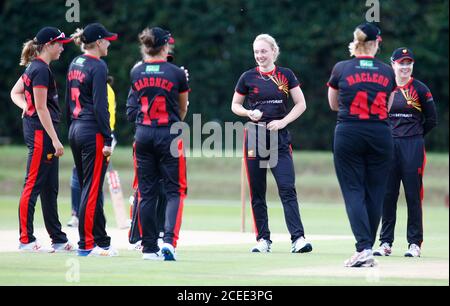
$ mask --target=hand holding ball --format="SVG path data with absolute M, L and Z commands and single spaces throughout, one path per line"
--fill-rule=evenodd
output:
M 261 118 L 263 114 L 260 110 L 256 109 L 251 111 L 250 110 L 249 116 L 252 121 L 259 121 Z

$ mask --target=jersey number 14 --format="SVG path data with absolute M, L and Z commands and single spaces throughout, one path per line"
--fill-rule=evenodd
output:
M 158 125 L 167 125 L 169 122 L 169 115 L 167 111 L 166 100 L 165 96 L 157 96 L 154 100 L 151 106 L 150 111 L 148 111 L 149 105 L 149 101 L 147 97 L 141 97 L 142 110 L 144 117 L 143 124 L 150 125 L 152 120 L 156 120 Z

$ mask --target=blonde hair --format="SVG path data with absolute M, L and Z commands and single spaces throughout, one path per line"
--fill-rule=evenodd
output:
M 74 43 L 79 46 L 83 52 L 86 50 L 92 49 L 95 48 L 95 42 L 94 42 L 87 44 L 83 42 L 84 38 L 84 30 L 79 28 L 77 28 L 75 32 L 70 36 L 74 39 Z
M 280 54 L 280 49 L 276 41 L 271 35 L 267 34 L 259 34 L 255 39 L 253 43 L 254 44 L 258 41 L 263 41 L 269 44 L 274 52 L 275 55 L 274 62 L 276 62 Z
M 165 45 L 154 48 L 155 42 L 155 38 L 153 33 L 151 29 L 150 28 L 146 28 L 139 34 L 138 38 L 140 43 L 140 48 L 142 56 L 144 57 L 147 55 L 151 56 L 155 56 L 159 54 L 163 49 Z
M 354 32 L 353 34 L 354 36 L 354 40 L 350 43 L 348 49 L 349 47 L 350 56 L 354 56 L 358 55 L 355 53 L 361 53 L 365 54 L 376 53 L 377 46 L 377 42 L 375 40 L 373 41 L 365 41 L 367 37 L 367 36 L 361 29 L 357 28 Z
M 38 44 L 36 39 L 32 39 L 34 40 L 29 40 L 23 44 L 23 46 L 21 54 L 20 65 L 23 66 L 27 66 L 41 53 L 44 46 L 45 45 L 42 45 Z

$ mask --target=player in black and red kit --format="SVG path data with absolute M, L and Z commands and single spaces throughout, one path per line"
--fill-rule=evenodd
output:
M 244 73 L 238 81 L 232 103 L 232 111 L 239 116 L 250 118 L 252 122 L 245 131 L 244 140 L 244 154 L 249 182 L 252 210 L 254 219 L 257 244 L 251 251 L 267 253 L 271 251 L 271 244 L 266 199 L 266 192 L 267 168 L 270 168 L 275 178 L 283 207 L 286 223 L 291 237 L 292 245 L 291 252 L 296 253 L 312 252 L 312 245 L 305 240 L 303 227 L 300 216 L 295 185 L 295 177 L 290 134 L 286 126 L 298 118 L 306 109 L 306 103 L 297 78 L 290 69 L 281 67 L 275 65 L 279 52 L 279 48 L 274 38 L 266 34 L 257 36 L 253 44 L 254 56 L 258 66 Z M 289 112 L 289 99 L 290 95 L 294 103 L 294 107 Z M 271 150 L 269 155 L 262 153 L 268 146 Z M 246 100 L 249 110 L 242 106 Z M 261 164 L 268 161 L 266 165 Z M 270 160 L 274 158 L 275 162 Z
M 345 262 L 346 267 L 374 266 L 375 262 L 373 257 L 372 251 L 381 217 L 384 196 L 386 189 L 386 180 L 392 155 L 393 145 L 392 136 L 388 122 L 388 102 L 395 87 L 395 76 L 391 67 L 383 63 L 374 57 L 378 50 L 381 39 L 379 28 L 375 24 L 366 23 L 357 27 L 354 33 L 354 40 L 350 45 L 350 52 L 355 58 L 337 63 L 334 68 L 328 83 L 329 89 L 328 96 L 331 109 L 338 112 L 334 143 L 334 159 L 336 172 L 344 199 L 347 212 L 353 233 L 357 241 L 355 255 Z
M 59 29 L 51 27 L 45 27 L 39 31 L 34 39 L 25 43 L 22 52 L 21 65 L 26 66 L 26 70 L 11 91 L 11 97 L 14 103 L 22 109 L 24 138 L 29 150 L 26 175 L 24 187 L 20 200 L 19 210 L 20 232 L 20 249 L 26 251 L 43 251 L 42 247 L 37 243 L 33 233 L 33 224 L 34 214 L 37 197 L 40 195 L 45 225 L 52 241 L 52 251 L 70 251 L 75 248 L 68 242 L 66 234 L 62 232 L 57 210 L 57 200 L 59 185 L 59 157 L 63 155 L 64 149 L 57 135 L 57 130 L 61 117 L 56 84 L 54 77 L 49 65 L 53 61 L 58 60 L 63 50 L 63 44 L 70 42 Z
M 414 55 L 410 49 L 403 47 L 395 50 L 392 55 L 391 60 L 396 76 L 397 87 L 389 115 L 390 123 L 394 140 L 394 156 L 388 180 L 388 185 L 383 208 L 382 228 L 380 238 L 381 246 L 373 252 L 375 256 L 391 255 L 396 221 L 396 212 L 400 186 L 400 182 L 403 183 L 408 209 L 407 239 L 410 247 L 404 256 L 409 257 L 420 257 L 421 247 L 423 240 L 423 214 L 422 210 L 423 192 L 423 177 L 426 160 L 424 138 L 437 124 L 437 114 L 433 97 L 428 87 L 423 83 L 412 77 L 414 60 Z
M 158 27 L 145 29 L 139 36 L 144 61 L 131 70 L 131 89 L 127 104 L 127 114 L 129 120 L 136 123 L 135 147 L 140 200 L 139 209 L 142 231 L 143 260 L 176 260 L 175 252 L 181 225 L 183 208 L 187 190 L 186 171 L 186 164 L 183 143 L 179 137 L 170 133 L 172 124 L 182 121 L 187 113 L 188 87 L 185 71 L 167 62 L 169 46 L 170 33 Z M 164 243 L 160 251 L 157 243 L 158 235 L 158 226 L 156 209 L 158 197 L 158 188 L 161 175 L 167 200 L 164 236 Z M 174 140 L 178 142 L 173 145 Z M 170 150 L 175 149 L 176 153 Z
M 87 25 L 83 30 L 78 30 L 73 36 L 76 43 L 80 45 L 84 54 L 75 58 L 70 65 L 67 78 L 66 98 L 70 125 L 69 138 L 80 183 L 82 188 L 79 215 L 79 232 L 80 238 L 78 255 L 83 256 L 117 256 L 117 251 L 110 247 L 110 238 L 105 231 L 106 223 L 103 207 L 103 194 L 102 189 L 109 156 L 111 155 L 111 144 L 112 140 L 107 97 L 107 83 L 108 69 L 106 63 L 100 58 L 108 55 L 109 42 L 117 39 L 117 34 L 108 32 L 103 25 L 96 23 Z
M 130 215 L 132 220 L 129 235 L 129 242 L 134 245 L 133 249 L 140 250 L 142 247 L 140 243 L 142 239 L 142 228 L 140 222 L 138 210 L 139 210 L 139 202 L 140 196 L 138 188 L 137 167 L 135 152 L 135 146 L 133 143 L 134 177 L 132 187 L 135 192 L 132 198 L 132 205 Z M 167 205 L 167 201 L 163 185 L 163 180 L 160 179 L 157 203 L 157 219 L 159 235 L 158 244 L 161 248 L 163 243 L 165 219 L 165 214 Z M 169 49 L 167 59 L 168 62 L 173 63 L 175 58 L 175 38 L 169 37 Z M 135 65 L 143 64 L 141 61 Z M 188 77 L 188 73 L 185 69 L 186 76 Z M 130 96 L 132 96 L 132 91 L 130 91 Z M 132 122 L 136 121 L 133 117 Z

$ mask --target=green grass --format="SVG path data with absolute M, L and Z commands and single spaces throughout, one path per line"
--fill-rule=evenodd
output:
M 336 276 L 332 270 L 342 268 L 342 263 L 354 250 L 354 241 L 314 241 L 314 253 L 301 255 L 289 254 L 289 242 L 274 241 L 273 254 L 252 254 L 247 252 L 252 245 L 233 245 L 202 247 L 183 247 L 178 249 L 179 260 L 175 263 L 142 261 L 140 254 L 122 250 L 120 258 L 77 258 L 72 255 L 56 254 L 38 254 L 0 253 L 0 285 L 235 285 L 449 285 L 449 280 L 420 277 L 411 279 L 404 275 L 383 277 L 374 281 L 369 273 L 353 277 Z M 185 207 L 182 230 L 227 231 L 240 231 L 240 170 L 241 160 L 237 158 L 188 158 L 188 172 L 189 194 Z M 352 236 L 334 171 L 331 152 L 305 152 L 301 151 L 294 153 L 301 213 L 307 235 L 347 235 Z M 425 227 L 425 239 L 423 257 L 417 260 L 418 264 L 449 264 L 449 210 L 443 205 L 449 190 L 448 154 L 429 154 L 425 180 L 424 223 Z M 24 147 L 0 147 L 0 230 L 18 230 L 17 209 L 25 171 L 26 151 Z M 381 259 L 381 266 L 394 263 L 398 268 L 412 263 L 401 256 L 406 249 L 406 205 L 403 197 L 399 201 L 398 222 L 396 229 L 395 256 Z M 61 159 L 59 211 L 61 221 L 65 223 L 70 216 L 70 196 L 69 181 L 72 164 L 70 150 L 66 147 L 66 155 Z M 272 176 L 268 174 L 268 192 L 270 228 L 273 233 L 287 233 L 282 209 Z M 112 162 L 120 174 L 125 197 L 131 194 L 132 164 L 130 148 L 117 148 Z M 72 262 L 80 264 L 80 283 L 72 283 L 65 281 Z M 308 268 L 319 269 L 330 269 L 329 275 L 317 275 L 282 272 Z M 106 192 L 105 211 L 109 225 L 115 226 L 109 197 Z M 38 203 L 35 216 L 35 228 L 43 228 L 42 214 Z M 247 203 L 247 231 L 252 229 L 250 210 Z
M 288 253 L 290 243 L 274 241 L 273 254 L 254 254 L 247 252 L 252 245 L 236 245 L 178 248 L 179 261 L 175 263 L 159 262 L 143 262 L 139 253 L 123 250 L 119 258 L 79 258 L 72 255 L 56 254 L 49 255 L 45 254 L 0 253 L 0 285 L 206 285 L 449 285 L 448 280 L 439 280 L 423 278 L 410 279 L 399 277 L 394 278 L 381 276 L 379 280 L 371 281 L 370 274 L 350 278 L 334 276 L 331 271 L 329 276 L 283 275 L 283 271 L 289 271 L 296 269 L 328 266 L 332 268 L 340 268 L 344 259 L 351 255 L 353 248 L 353 241 L 314 241 L 314 253 L 301 255 Z M 191 201 L 186 202 L 183 224 L 183 230 L 238 231 L 240 224 L 240 207 L 238 202 L 217 201 Z M 425 245 L 422 263 L 448 263 L 449 239 L 449 223 L 447 208 L 430 207 L 425 210 Z M 304 204 L 302 208 L 302 215 L 307 233 L 317 235 L 351 235 L 344 208 L 340 205 L 318 204 Z M 394 263 L 400 266 L 411 262 L 401 256 L 407 246 L 405 239 L 406 211 L 402 206 L 399 211 L 399 221 L 397 227 L 396 256 L 381 259 L 380 265 Z M 0 198 L 0 230 L 17 228 L 17 203 L 11 198 Z M 287 233 L 280 204 L 272 203 L 269 208 L 271 230 L 275 233 Z M 80 266 L 80 283 L 66 282 L 66 275 L 73 260 Z M 61 219 L 65 221 L 69 214 L 69 203 L 63 199 L 60 206 Z M 38 228 L 42 226 L 41 211 L 37 210 L 35 223 Z M 107 219 L 113 220 L 111 208 L 107 201 L 106 208 Z M 249 217 L 246 225 L 251 229 Z

